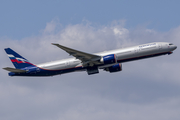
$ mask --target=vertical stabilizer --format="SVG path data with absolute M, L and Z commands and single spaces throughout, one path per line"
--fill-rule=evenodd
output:
M 32 64 L 26 59 L 11 49 L 10 48 L 6 48 L 5 50 L 9 57 L 11 61 L 12 62 L 16 69 L 20 69 L 30 66 L 34 65 Z

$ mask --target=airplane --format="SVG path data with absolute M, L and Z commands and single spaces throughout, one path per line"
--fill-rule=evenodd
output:
M 171 43 L 163 42 L 156 42 L 152 43 L 149 43 L 132 47 L 125 48 L 114 50 L 99 53 L 93 54 L 88 53 L 73 49 L 56 43 L 52 43 L 52 45 L 55 45 L 70 54 L 68 55 L 75 56 L 72 58 L 57 61 L 40 64 L 36 65 L 31 63 L 26 59 L 11 49 L 9 48 L 5 48 L 5 50 L 9 57 L 15 67 L 16 68 L 7 67 L 2 69 L 9 71 L 9 76 L 50 76 L 59 75 L 72 72 L 79 71 L 87 71 L 87 74 L 90 75 L 99 73 L 99 69 L 102 69 L 111 73 L 122 71 L 122 63 L 137 60 L 155 57 L 168 54 L 169 55 L 173 53 L 172 51 L 173 51 L 178 47 Z

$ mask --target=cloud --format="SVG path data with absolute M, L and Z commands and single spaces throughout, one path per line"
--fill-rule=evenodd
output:
M 0 82 L 0 119 L 6 120 L 15 119 L 36 119 L 40 120 L 42 119 L 69 120 L 84 119 L 88 120 L 97 119 L 103 119 L 107 120 L 111 119 L 138 120 L 148 120 L 157 119 L 161 120 L 178 119 L 180 118 L 178 111 L 180 110 L 179 99 L 180 101 L 180 84 L 179 80 L 180 76 L 179 48 L 173 52 L 174 54 L 138 61 L 131 62 L 123 64 L 123 71 L 121 72 L 111 74 L 100 70 L 100 74 L 88 76 L 86 72 L 79 72 L 50 77 L 44 77 L 40 78 L 32 77 L 8 77 L 6 71 L 0 70 L 1 79 Z M 56 47 L 51 45 L 51 43 L 57 43 L 76 49 L 91 53 L 93 53 L 115 49 L 146 43 L 158 41 L 159 42 L 163 41 L 171 42 L 180 47 L 180 27 L 172 29 L 167 32 L 160 32 L 152 29 L 148 29 L 144 26 L 131 29 L 124 28 L 125 22 L 124 20 L 114 21 L 110 24 L 105 26 L 96 26 L 89 22 L 83 22 L 79 24 L 70 25 L 63 27 L 56 18 L 49 23 L 48 22 L 44 29 L 40 31 L 39 35 L 21 39 L 22 40 L 14 40 L 6 38 L 0 38 L 0 42 L 1 68 L 8 66 L 13 67 L 3 49 L 3 48 L 10 47 L 33 63 L 38 63 L 61 59 L 69 57 L 67 53 Z

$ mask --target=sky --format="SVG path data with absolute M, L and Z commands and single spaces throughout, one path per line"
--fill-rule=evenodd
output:
M 169 42 L 174 44 L 179 48 L 180 44 L 180 24 L 179 7 L 180 1 L 176 0 L 150 0 L 114 0 L 110 1 L 106 0 L 90 0 L 92 1 L 74 0 L 35 0 L 28 1 L 18 0 L 2 0 L 0 6 L 0 60 L 1 58 L 0 67 L 14 67 L 5 52 L 4 48 L 10 47 L 34 64 L 58 60 L 71 57 L 67 53 L 51 44 L 52 43 L 58 43 L 84 52 L 93 53 L 128 47 L 141 44 L 153 42 Z M 86 72 L 77 72 L 49 77 L 9 77 L 7 71 L 0 69 L 0 119 L 7 120 L 53 120 L 102 120 L 122 119 L 125 120 L 158 120 L 180 120 L 180 112 L 180 57 L 179 55 L 180 51 L 177 47 L 173 54 L 142 60 L 124 63 L 122 72 L 110 73 L 100 70 L 99 74 L 92 75 L 88 76 Z

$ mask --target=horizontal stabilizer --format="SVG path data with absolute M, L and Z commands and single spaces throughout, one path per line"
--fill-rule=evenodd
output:
M 18 69 L 7 67 L 2 69 L 15 73 L 23 73 L 27 71 L 25 70 Z

